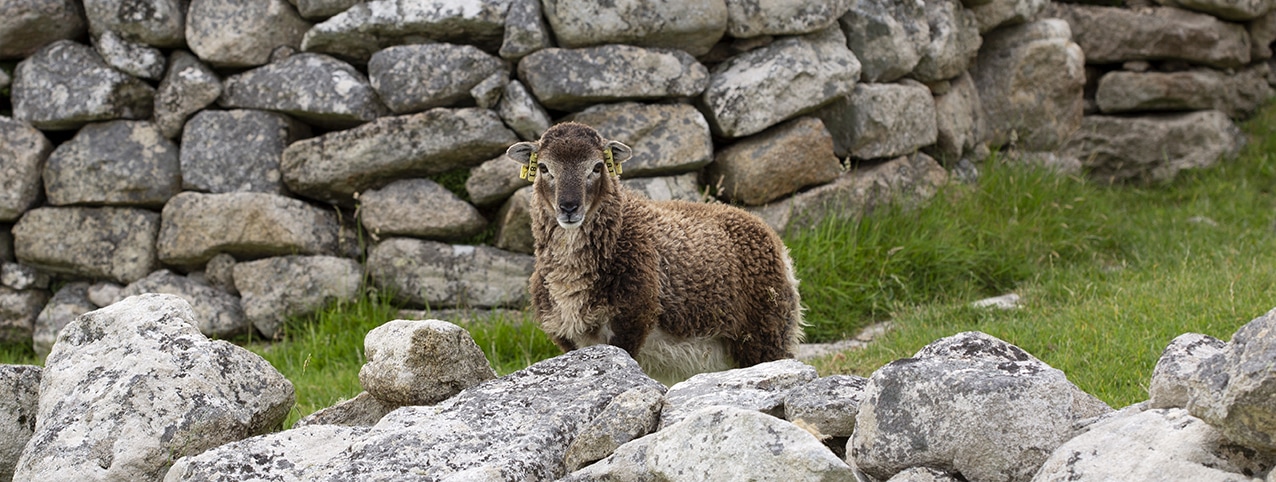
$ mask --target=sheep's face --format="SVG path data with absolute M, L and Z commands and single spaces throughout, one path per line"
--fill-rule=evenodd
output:
M 536 197 L 553 209 L 557 222 L 563 229 L 578 229 L 596 210 L 600 198 L 616 188 L 608 164 L 608 152 L 617 167 L 631 156 L 631 149 L 620 142 L 604 140 L 594 129 L 582 124 L 567 123 L 557 125 L 546 131 L 538 143 L 522 142 L 509 147 L 506 155 L 530 170 L 528 177 L 534 181 Z

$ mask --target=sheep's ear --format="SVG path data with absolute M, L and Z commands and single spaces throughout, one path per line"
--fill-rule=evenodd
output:
M 623 163 L 632 157 L 632 149 L 628 146 L 618 141 L 611 140 L 606 143 L 605 148 L 611 150 L 613 159 L 617 163 Z
M 520 142 L 511 146 L 507 149 L 506 156 L 517 163 L 525 165 L 530 162 L 530 158 L 533 153 L 537 152 L 539 148 L 537 144 L 533 142 Z

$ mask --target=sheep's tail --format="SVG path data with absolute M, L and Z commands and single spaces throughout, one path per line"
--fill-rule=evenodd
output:
M 797 278 L 793 262 L 786 245 L 783 249 L 783 258 L 788 284 L 792 292 L 793 305 L 788 319 L 786 346 L 788 353 L 795 356 L 799 346 L 806 339 L 804 329 L 808 324 L 804 321 L 803 311 L 798 288 L 800 282 Z

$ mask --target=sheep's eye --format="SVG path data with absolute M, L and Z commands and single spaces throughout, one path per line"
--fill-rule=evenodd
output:
M 604 164 L 600 162 L 594 165 L 593 170 L 594 173 L 599 173 L 603 172 Z
M 539 164 L 538 167 L 539 172 L 544 173 L 548 173 L 548 168 L 543 164 Z

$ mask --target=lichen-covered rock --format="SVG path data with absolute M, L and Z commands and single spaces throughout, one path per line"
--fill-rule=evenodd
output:
M 238 192 L 259 192 L 275 194 L 286 194 L 287 190 L 283 183 L 280 165 L 283 152 L 293 141 L 310 136 L 310 128 L 282 114 L 251 110 L 209 111 L 198 113 L 188 121 L 182 135 L 181 163 L 181 182 L 184 189 L 215 193 Z
M 708 123 L 702 114 L 692 106 L 685 104 L 646 104 L 627 102 L 594 106 L 569 117 L 570 120 L 588 125 L 596 129 L 604 138 L 618 140 L 633 148 L 633 156 L 624 163 L 622 178 L 676 174 L 698 170 L 713 160 L 713 145 Z
M 1243 22 L 1255 19 L 1271 11 L 1276 5 L 1271 0 L 1155 0 L 1155 4 L 1177 7 L 1209 14 L 1225 20 L 1236 22 Z
M 87 123 L 116 119 L 143 119 L 151 116 L 155 90 L 144 82 L 112 68 L 90 47 L 68 40 L 59 40 L 42 48 L 30 57 L 18 64 L 11 89 L 14 118 L 46 130 L 73 130 Z
M 920 350 L 913 358 L 898 360 L 878 369 L 869 379 L 856 419 L 856 428 L 848 447 L 848 459 L 854 459 L 859 469 L 878 479 L 887 479 L 908 467 L 925 466 L 961 474 L 971 480 L 1002 481 L 1028 481 L 1053 450 L 1073 436 L 1073 423 L 1112 410 L 1071 383 L 1061 371 L 1054 369 L 1015 346 L 980 332 L 966 332 L 936 341 Z
M 723 35 L 728 26 L 728 5 L 722 0 L 697 0 L 677 2 L 651 2 L 636 0 L 623 0 L 612 2 L 597 2 L 586 0 L 548 0 L 543 2 L 544 12 L 560 46 L 566 48 L 579 48 L 607 44 L 626 44 L 652 48 L 677 48 L 696 56 L 706 54 Z
M 549 128 L 551 120 L 548 114 L 519 80 L 513 80 L 506 85 L 501 98 L 498 102 L 496 109 L 503 122 L 518 135 L 520 139 L 531 141 L 537 140 L 543 132 Z
M 1055 2 L 1050 5 L 1047 15 L 1065 20 L 1070 24 L 1074 37 L 1083 51 L 1087 62 L 1094 64 L 1119 64 L 1127 61 L 1148 60 L 1180 60 L 1221 69 L 1240 68 L 1250 62 L 1250 39 L 1244 26 L 1220 20 L 1212 16 L 1174 8 L 1131 9 L 1085 5 L 1064 4 Z
M 657 201 L 680 200 L 698 202 L 705 200 L 706 195 L 702 190 L 699 181 L 699 172 L 690 172 L 683 174 L 669 176 L 634 178 L 621 179 L 621 185 L 650 199 Z
M 345 252 L 336 211 L 311 205 L 299 200 L 272 194 L 246 192 L 215 194 L 184 192 L 169 200 L 162 211 L 163 221 L 156 243 L 159 259 L 170 265 L 198 269 L 219 252 L 247 259 L 294 254 L 312 254 L 339 255 Z
M 418 114 L 382 118 L 357 128 L 335 132 L 294 143 L 285 150 L 281 166 L 286 184 L 294 193 L 325 201 L 352 205 L 355 193 L 383 185 L 395 179 L 429 176 L 464 167 L 471 167 L 499 155 L 518 139 L 491 110 L 476 108 L 437 108 Z
M 830 375 L 790 389 L 784 401 L 784 419 L 795 422 L 800 420 L 816 428 L 820 433 L 832 437 L 850 437 L 855 427 L 855 421 L 867 382 L 867 378 L 851 375 Z
M 1276 10 L 1274 10 L 1248 23 L 1247 27 L 1251 40 L 1251 62 L 1257 62 L 1273 58 L 1272 43 L 1276 41 Z
M 368 62 L 368 74 L 371 85 L 388 108 L 397 115 L 423 111 L 435 107 L 444 107 L 457 104 L 470 98 L 470 91 L 488 77 L 506 70 L 503 60 L 470 45 L 434 44 L 393 46 L 376 52 Z
M 219 338 L 228 338 L 249 333 L 252 327 L 251 323 L 246 318 L 239 298 L 215 288 L 203 281 L 162 269 L 128 285 L 117 295 L 120 300 L 133 296 L 148 293 L 175 295 L 189 304 L 196 318 L 190 322 L 205 336 Z
M 202 453 L 177 459 L 162 480 L 166 482 L 194 481 L 225 482 L 240 481 L 252 474 L 270 474 L 271 478 L 259 477 L 266 480 L 301 482 L 305 480 L 316 480 L 315 476 L 306 477 L 306 471 L 339 455 L 370 432 L 369 428 L 322 424 L 295 427 L 290 430 L 253 437 L 229 443 Z
M 157 267 L 156 237 L 160 229 L 160 215 L 152 211 L 133 208 L 43 207 L 30 210 L 13 228 L 15 255 L 19 261 L 53 274 L 62 274 L 72 278 L 106 279 L 122 283 L 129 283 L 146 276 Z
M 307 316 L 335 302 L 353 302 L 360 293 L 363 270 L 356 260 L 329 256 L 282 256 L 233 264 L 234 285 L 241 295 L 241 301 L 246 317 L 263 336 L 272 339 L 282 336 L 285 321 L 290 317 Z
M 1081 124 L 1084 104 L 1085 64 L 1088 54 L 1071 40 L 1072 34 L 1067 23 L 1056 18 L 999 29 L 985 37 L 977 60 L 970 71 L 978 90 L 990 139 L 996 146 L 1004 145 L 1017 138 L 1019 148 L 1032 151 L 1049 151 L 1057 149 Z
M 507 199 L 517 190 L 528 185 L 527 181 L 518 177 L 518 168 L 515 162 L 503 155 L 487 161 L 471 169 L 465 187 L 471 201 L 474 205 L 482 207 L 492 206 L 502 202 Z
M 65 326 L 84 313 L 100 308 L 88 298 L 88 289 L 90 284 L 86 282 L 72 282 L 57 290 L 45 305 L 36 318 L 32 340 L 34 349 L 37 355 L 44 357 L 50 353 L 58 335 Z
M 87 25 L 80 2 L 72 0 L 9 0 L 0 5 L 0 59 L 18 59 L 27 57 L 42 47 L 57 40 L 72 40 L 81 37 L 86 30 Z
M 886 84 L 858 83 L 850 95 L 839 98 L 813 114 L 822 119 L 832 136 L 835 152 L 859 159 L 872 159 L 893 158 L 911 153 L 936 142 L 938 136 L 935 101 L 929 88 L 915 81 L 905 80 L 898 83 Z
M 1041 16 L 1044 9 L 1051 3 L 1047 0 L 991 0 L 978 5 L 970 5 L 970 9 L 975 15 L 981 33 L 989 32 L 999 27 L 1015 25 L 1036 21 Z
M 309 20 L 323 20 L 342 12 L 357 4 L 364 2 L 368 0 L 288 0 L 295 6 L 302 17 Z
M 373 281 L 395 295 L 398 300 L 431 308 L 455 306 L 470 307 L 519 306 L 528 299 L 528 281 L 533 269 L 534 260 L 532 256 L 509 252 L 486 246 L 451 245 L 437 242 L 407 238 L 392 238 L 383 240 L 369 249 L 367 269 Z
M 707 183 L 716 189 L 719 197 L 748 205 L 760 205 L 790 194 L 804 187 L 826 183 L 836 179 L 842 171 L 841 163 L 834 153 L 832 137 L 820 119 L 813 117 L 801 117 L 772 128 L 757 135 L 743 139 L 717 152 L 714 159 L 705 172 Z
M 10 482 L 19 457 L 24 447 L 33 434 L 35 428 L 40 384 L 42 370 L 39 366 L 21 365 L 0 365 L 0 481 Z
M 120 298 L 118 295 L 125 286 L 109 281 L 99 281 L 91 284 L 87 290 L 88 299 L 99 308 L 108 306 Z
M 6 286 L 17 290 L 36 289 L 48 289 L 51 278 L 47 275 L 32 267 L 20 263 L 0 262 L 0 285 Z
M 709 71 L 688 53 L 678 50 L 644 48 L 628 45 L 615 44 L 575 49 L 549 48 L 532 53 L 519 62 L 518 75 L 544 107 L 559 110 L 577 110 L 593 104 L 631 100 L 650 100 L 693 97 L 703 92 L 709 81 Z M 643 75 L 633 75 L 640 70 Z
M 1244 144 L 1244 135 L 1226 115 L 1218 111 L 1199 111 L 1186 113 L 1133 116 L 1085 116 L 1080 128 L 1073 136 L 1064 150 L 1066 154 L 1083 160 L 1083 165 L 1092 178 L 1109 182 L 1163 182 L 1174 178 L 1181 170 L 1205 168 L 1236 155 Z
M 386 323 L 368 332 L 364 344 L 367 361 L 358 374 L 363 388 L 379 400 L 398 405 L 432 405 L 451 397 L 465 389 L 496 377 L 485 355 L 465 330 L 454 324 L 439 320 L 394 320 Z
M 223 90 L 218 102 L 222 107 L 269 110 L 291 115 L 305 122 L 328 128 L 348 128 L 370 121 L 387 114 L 387 110 L 364 75 L 347 63 L 325 55 L 302 53 L 227 78 L 223 83 Z
M 400 406 L 379 400 L 365 391 L 350 399 L 316 411 L 294 423 L 293 428 L 299 428 L 311 425 L 339 425 L 353 427 L 371 427 L 375 425 L 387 414 Z
M 513 0 L 506 11 L 504 37 L 498 53 L 502 58 L 512 61 L 517 61 L 523 57 L 537 50 L 551 46 L 550 29 L 542 13 L 542 6 L 540 0 Z
M 361 63 L 365 62 L 377 51 L 385 47 L 403 44 L 437 42 L 462 43 L 474 45 L 488 52 L 497 52 L 501 46 L 505 28 L 505 16 L 513 0 L 486 0 L 458 3 L 447 0 L 407 1 L 397 0 L 374 0 L 360 3 L 318 24 L 305 34 L 301 48 L 308 52 L 321 52 Z
M 186 51 L 177 50 L 172 53 L 168 61 L 169 68 L 159 85 L 154 101 L 154 121 L 166 138 L 174 139 L 179 136 L 188 117 L 215 102 L 221 94 L 222 86 L 220 78 L 212 69 L 202 63 L 198 58 Z
M 166 60 L 163 53 L 160 49 L 142 43 L 131 41 L 112 31 L 106 31 L 97 36 L 94 40 L 93 45 L 95 49 L 107 64 L 123 72 L 135 77 L 152 80 L 158 80 L 163 76 L 166 65 Z
M 372 234 L 379 237 L 406 236 L 448 241 L 463 240 L 477 234 L 487 226 L 486 221 L 476 208 L 437 183 L 428 179 L 402 179 L 391 183 L 381 188 L 365 191 L 359 198 L 362 225 Z
M 768 35 L 802 35 L 822 30 L 835 24 L 856 2 L 851 0 L 825 0 L 813 1 L 799 0 L 777 1 L 749 0 L 727 0 L 726 5 L 728 13 L 727 34 L 736 38 L 747 38 Z
M 568 471 L 575 471 L 587 465 L 611 455 L 618 447 L 655 431 L 658 425 L 661 409 L 663 405 L 663 390 L 656 387 L 645 386 L 629 390 L 615 397 L 593 421 L 583 427 L 566 451 L 565 464 Z
M 698 409 L 718 405 L 723 405 L 762 412 L 777 417 L 783 417 L 785 399 L 791 390 L 815 380 L 819 376 L 814 368 L 796 360 L 788 359 L 764 363 L 745 368 L 696 375 L 669 388 L 666 394 L 666 402 L 661 412 L 661 425 L 662 430 L 686 418 Z
M 859 60 L 862 69 L 859 79 L 868 82 L 890 82 L 906 75 L 916 67 L 931 40 L 927 18 L 926 4 L 924 0 L 860 0 L 852 5 L 850 9 L 839 21 L 841 28 L 845 34 L 847 45 Z
M 498 248 L 509 251 L 526 254 L 533 254 L 535 241 L 531 228 L 530 206 L 534 192 L 532 186 L 526 185 L 514 192 L 499 209 L 494 222 L 497 226 L 495 238 L 492 244 Z
M 963 74 L 974 61 L 982 42 L 975 14 L 969 10 L 964 8 L 959 0 L 927 0 L 926 16 L 929 28 L 930 41 L 920 51 L 920 58 L 910 76 L 922 82 L 932 82 L 953 78 Z
M 177 145 L 163 136 L 155 124 L 148 121 L 113 121 L 86 125 L 71 140 L 60 145 L 50 155 L 44 169 L 43 178 L 49 204 L 59 206 L 80 204 L 126 206 L 159 208 L 182 189 L 182 178 Z
M 91 33 L 95 35 L 110 31 L 146 44 L 158 47 L 180 47 L 184 41 L 184 30 L 187 2 L 183 0 L 84 0 L 83 4 Z
M 203 60 L 217 67 L 249 67 L 267 64 L 275 48 L 284 47 L 300 48 L 302 38 L 311 26 L 286 0 L 259 0 L 247 3 L 227 0 L 191 0 L 185 29 L 187 42 L 191 50 Z
M 690 413 L 682 422 L 669 426 L 654 434 L 623 445 L 610 457 L 568 476 L 564 481 L 623 480 L 750 480 L 764 474 L 783 475 L 784 480 L 801 481 L 857 481 L 850 467 L 840 460 L 810 433 L 786 421 L 754 411 L 727 406 L 711 406 Z
M 927 467 L 914 467 L 903 471 L 890 478 L 885 482 L 960 482 L 963 480 L 956 477 L 943 471 Z
M 29 343 L 32 337 L 36 320 L 42 308 L 47 302 L 49 298 L 48 292 L 40 289 L 16 290 L 0 285 L 0 342 L 15 344 L 22 344 Z
M 1231 441 L 1243 446 L 1270 452 L 1276 449 L 1276 389 L 1276 371 L 1272 370 L 1270 361 L 1276 354 L 1276 310 L 1272 310 L 1237 330 L 1220 353 L 1200 361 L 1196 376 L 1208 390 L 1189 390 L 1189 401 L 1186 408 L 1191 414 L 1204 420 L 1224 434 Z
M 1147 72 L 1113 71 L 1100 77 L 1095 95 L 1095 101 L 1100 111 L 1106 114 L 1115 114 L 1161 111 L 1206 110 L 1220 110 L 1235 119 L 1247 118 L 1264 102 L 1275 94 L 1267 79 L 1271 72 L 1266 62 L 1232 73 L 1205 68 L 1171 72 Z
M 968 73 L 964 73 L 952 80 L 948 91 L 941 95 L 935 95 L 935 101 L 937 136 L 934 144 L 923 149 L 930 154 L 944 161 L 955 161 L 966 155 L 974 153 L 982 141 L 981 134 L 985 130 L 982 104 L 977 87 Z
M 831 27 L 822 31 L 804 36 L 782 38 L 768 45 L 734 57 L 715 67 L 701 100 L 705 114 L 715 134 L 731 138 L 741 137 L 757 133 L 784 120 L 809 112 L 841 96 L 849 94 L 860 75 L 860 62 L 846 46 L 846 39 L 839 28 Z
M 48 157 L 55 147 L 41 132 L 25 122 L 16 121 L 6 117 L 0 117 L 0 164 L 0 222 L 10 222 L 18 219 L 23 213 L 37 205 L 41 191 L 41 175 Z
M 1215 356 L 1221 356 L 1227 343 L 1210 336 L 1192 333 L 1186 333 L 1177 337 L 1165 348 L 1154 369 L 1149 386 L 1149 407 L 1154 408 L 1186 408 L 1194 392 L 1210 389 L 1210 381 L 1200 373 L 1200 367 L 1204 361 Z

